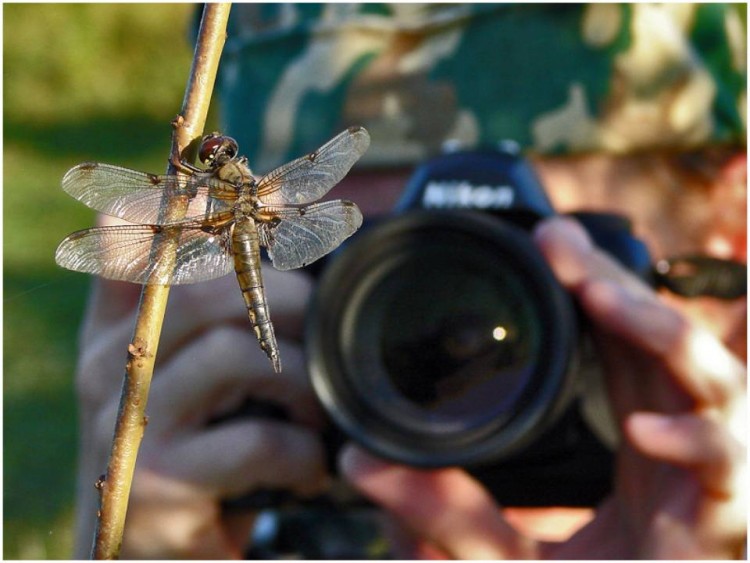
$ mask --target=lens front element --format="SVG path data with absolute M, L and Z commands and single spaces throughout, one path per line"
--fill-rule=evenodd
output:
M 360 373 L 353 385 L 371 407 L 418 431 L 439 427 L 445 432 L 463 431 L 479 427 L 494 419 L 507 418 L 532 377 L 539 352 L 541 327 L 535 325 L 533 296 L 527 292 L 518 277 L 485 249 L 466 247 L 457 236 L 444 236 L 425 241 L 417 254 L 402 252 L 388 270 L 372 280 L 371 290 L 358 293 L 361 301 L 352 308 L 344 326 L 344 334 L 351 334 L 344 353 L 351 370 Z
M 565 392 L 570 353 L 574 347 L 575 321 L 571 303 L 522 229 L 476 213 L 421 213 L 402 217 L 368 231 L 342 252 L 323 278 L 310 317 L 308 344 L 314 386 L 328 411 L 351 436 L 383 456 L 418 466 L 463 465 L 498 459 L 528 442 L 557 411 Z

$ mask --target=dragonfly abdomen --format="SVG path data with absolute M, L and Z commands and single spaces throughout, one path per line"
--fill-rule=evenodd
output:
M 260 260 L 259 236 L 254 220 L 248 217 L 242 217 L 235 223 L 232 238 L 232 242 L 236 274 L 246 305 L 250 321 L 261 348 L 268 356 L 276 373 L 281 371 L 280 357 L 266 300 L 261 273 Z

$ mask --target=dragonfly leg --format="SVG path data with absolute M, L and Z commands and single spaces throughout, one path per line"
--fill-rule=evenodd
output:
M 201 173 L 205 171 L 189 163 L 181 158 L 178 148 L 174 145 L 172 149 L 169 160 L 169 163 L 174 167 L 176 171 L 191 175 L 197 173 Z
M 168 162 L 173 166 L 176 171 L 188 174 L 204 171 L 182 159 L 176 138 L 176 135 L 173 135 L 171 150 Z M 184 119 L 182 115 L 178 114 L 172 121 L 171 124 L 176 133 L 177 129 L 183 127 L 184 123 Z

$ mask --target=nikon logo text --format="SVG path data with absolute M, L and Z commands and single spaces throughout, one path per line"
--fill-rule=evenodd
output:
M 464 180 L 456 181 L 430 181 L 426 187 L 422 201 L 424 208 L 459 208 L 504 209 L 512 206 L 514 199 L 514 191 L 512 187 L 505 185 L 494 186 L 488 185 L 475 186 Z

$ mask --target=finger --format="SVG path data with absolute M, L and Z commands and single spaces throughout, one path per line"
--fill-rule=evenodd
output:
M 124 315 L 136 308 L 142 289 L 142 285 L 109 280 L 97 276 L 93 278 L 91 295 L 89 299 L 87 311 L 82 333 L 84 340 L 94 337 L 98 328 L 117 321 Z M 96 221 L 96 226 L 106 226 L 125 225 L 130 224 L 121 219 L 105 215 L 99 214 Z
M 216 306 L 193 307 L 189 304 L 194 301 L 178 291 L 172 294 L 179 298 L 169 306 L 163 328 L 155 372 L 156 379 L 161 378 L 175 353 L 182 351 L 184 347 L 198 345 L 211 351 L 216 351 L 215 343 L 224 338 L 220 353 L 231 363 L 238 364 L 238 354 L 244 354 L 243 364 L 247 368 L 256 365 L 260 367 L 268 363 L 268 359 L 256 359 L 252 347 L 260 349 L 252 331 L 239 290 L 235 291 L 237 282 L 228 285 L 232 278 L 204 284 L 211 291 L 223 296 L 229 293 L 238 299 L 239 303 L 232 299 L 210 299 L 195 293 L 195 303 L 212 303 Z M 83 340 L 81 359 L 79 363 L 79 384 L 81 396 L 99 400 L 118 390 L 125 365 L 128 345 L 132 337 L 136 319 L 136 311 L 132 310 L 120 318 L 92 323 L 90 337 Z M 215 328 L 223 331 L 221 336 L 208 337 Z M 213 354 L 209 361 L 221 362 L 221 358 Z M 100 288 L 101 294 L 111 291 Z M 232 331 L 227 323 L 236 326 Z M 193 311 L 197 313 L 192 316 L 188 314 Z M 200 364 L 206 368 L 206 361 Z M 117 376 L 110 379 L 109 374 Z M 198 359 L 208 360 L 205 356 Z M 188 358 L 189 363 L 195 358 Z
M 310 496 L 324 491 L 328 484 L 324 450 L 317 434 L 305 428 L 281 422 L 257 419 L 250 421 L 227 422 L 172 442 L 149 462 L 152 468 L 207 488 L 219 497 L 227 498 L 266 488 L 287 490 L 302 496 Z
M 724 408 L 742 391 L 746 370 L 744 366 L 714 335 L 692 323 L 678 312 L 662 303 L 642 299 L 627 288 L 608 281 L 594 281 L 584 286 L 579 293 L 581 303 L 591 319 L 600 327 L 612 333 L 662 361 L 678 384 L 700 406 L 714 406 Z
M 540 223 L 534 233 L 534 239 L 559 280 L 565 288 L 575 293 L 583 284 L 598 280 L 608 280 L 628 288 L 633 293 L 643 299 L 658 302 L 656 295 L 646 284 L 617 262 L 607 253 L 595 245 L 583 227 L 575 219 L 564 217 L 553 217 Z
M 566 218 L 555 218 L 541 223 L 535 233 L 536 241 L 562 284 L 577 296 L 587 315 L 597 328 L 612 333 L 645 352 L 660 359 L 689 395 L 701 405 L 723 406 L 739 391 L 745 376 L 745 367 L 715 337 L 693 325 L 682 315 L 662 302 L 652 289 L 608 255 L 594 246 L 583 228 L 574 221 Z
M 353 446 L 348 446 L 340 459 L 341 470 L 361 492 L 394 515 L 413 531 L 455 558 L 468 559 L 535 558 L 537 542 L 522 537 L 505 521 L 491 496 L 474 480 L 459 469 L 420 470 L 381 461 Z
M 323 416 L 306 375 L 304 355 L 298 347 L 280 340 L 279 344 L 285 363 L 284 373 L 280 374 L 274 372 L 265 354 L 261 351 L 253 334 L 246 328 L 222 325 L 206 332 L 182 348 L 172 359 L 161 366 L 161 374 L 153 381 L 149 408 L 151 424 L 159 431 L 176 426 L 201 424 L 220 414 L 229 413 L 236 409 L 248 398 L 275 403 L 285 408 L 292 420 L 315 427 L 322 425 Z
M 249 532 L 249 525 L 245 530 L 244 539 L 237 538 L 232 531 L 223 528 L 218 522 L 224 523 L 216 498 L 204 489 L 186 481 L 156 472 L 138 462 L 133 480 L 128 507 L 128 523 L 125 528 L 121 555 L 126 558 L 155 559 L 168 555 L 173 558 L 201 559 L 221 556 L 227 558 L 240 558 Z
M 204 283 L 176 287 L 172 289 L 166 315 L 159 354 L 163 357 L 168 357 L 180 348 L 183 342 L 198 332 L 219 324 L 235 324 L 251 330 L 246 306 L 235 276 L 231 275 Z M 313 285 L 308 276 L 299 272 L 280 272 L 270 267 L 264 267 L 263 272 L 268 309 L 278 338 L 300 340 L 303 328 L 304 316 Z
M 735 495 L 746 486 L 740 468 L 744 467 L 745 449 L 734 440 L 724 426 L 708 418 L 693 414 L 667 415 L 654 413 L 638 412 L 631 415 L 626 421 L 625 428 L 627 437 L 634 447 L 646 456 L 691 470 L 708 493 L 719 499 L 726 499 Z
M 405 527 L 402 522 L 389 513 L 385 513 L 383 519 L 383 534 L 388 542 L 390 554 L 394 559 L 403 560 L 446 560 L 451 559 L 450 555 L 431 543 Z
M 118 323 L 124 316 L 130 316 L 137 308 L 142 286 L 130 283 L 108 280 L 96 276 L 92 282 L 91 289 L 81 333 L 81 337 L 84 342 L 95 338 L 101 328 Z
M 126 366 L 128 345 L 132 337 L 135 319 L 134 310 L 128 315 L 107 321 L 92 322 L 88 318 L 80 342 L 80 354 L 77 368 L 76 389 L 79 399 L 84 406 L 97 407 L 114 395 L 119 395 Z

